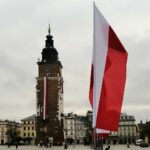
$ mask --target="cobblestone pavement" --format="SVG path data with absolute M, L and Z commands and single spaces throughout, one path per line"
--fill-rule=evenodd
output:
M 17 150 L 64 150 L 64 147 L 63 146 L 59 146 L 59 147 L 54 146 L 51 148 L 40 147 L 34 146 L 19 146 Z M 110 150 L 142 150 L 142 149 L 146 150 L 150 150 L 150 147 L 146 148 L 142 148 L 138 146 L 131 145 L 130 148 L 127 148 L 126 145 L 110 145 Z M 71 144 L 67 150 L 93 150 L 89 148 L 91 147 L 89 146 L 85 146 L 81 145 L 73 146 Z M 0 150 L 16 150 L 15 146 L 11 146 L 9 149 L 7 146 L 0 146 Z M 103 150 L 105 150 L 106 146 L 105 144 Z

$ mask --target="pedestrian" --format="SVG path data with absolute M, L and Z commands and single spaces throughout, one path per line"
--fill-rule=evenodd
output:
M 130 148 L 130 146 L 128 142 L 127 144 L 127 148 Z
M 65 141 L 64 145 L 64 149 L 67 149 L 67 142 Z
M 109 150 L 110 149 L 110 145 L 109 144 L 107 148 L 105 148 L 105 150 Z
M 52 146 L 52 141 L 50 139 L 49 145 L 51 149 Z
M 40 139 L 40 147 L 42 147 L 43 143 Z
M 10 143 L 8 141 L 8 148 L 10 148 Z
M 15 145 L 16 146 L 16 150 L 17 150 L 18 146 L 18 145 L 17 141 Z
M 49 137 L 49 143 L 50 149 L 53 145 L 53 137 Z

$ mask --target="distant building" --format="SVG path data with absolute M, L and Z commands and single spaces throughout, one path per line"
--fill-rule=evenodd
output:
M 107 140 L 108 144 L 110 142 L 115 144 L 116 143 L 124 144 L 128 143 L 131 144 L 135 143 L 138 138 L 138 128 L 135 122 L 135 120 L 134 116 L 131 116 L 124 113 L 122 113 L 120 118 L 119 127 L 117 132 L 111 132 L 111 133 Z
M 36 136 L 35 123 L 36 119 L 36 115 L 35 114 L 33 115 L 28 117 L 21 120 L 21 134 L 20 134 L 23 139 L 29 139 L 29 141 L 35 141 Z
M 75 143 L 80 144 L 84 142 L 84 138 L 86 134 L 86 129 L 87 131 L 86 125 L 85 116 L 82 116 L 71 113 L 66 114 L 68 115 L 64 115 L 64 132 L 65 138 L 68 142 L 73 143 Z
M 15 141 L 15 139 L 16 141 L 18 136 L 19 138 L 20 130 L 19 132 L 20 125 L 19 123 L 12 121 L 6 120 L 4 121 L 0 120 L 0 143 L 1 145 L 10 143 L 14 143 Z
M 76 140 L 76 136 L 75 125 L 76 115 L 72 113 L 67 113 L 69 114 L 64 115 L 64 136 L 65 140 L 69 140 L 70 142 L 71 143 L 75 141 Z
M 91 144 L 92 140 L 92 117 L 93 119 L 92 115 L 93 117 L 93 112 L 89 110 L 89 112 L 88 110 L 86 114 L 87 120 L 87 125 L 86 123 L 87 127 L 86 136 L 85 144 Z
M 138 124 L 139 132 L 139 136 L 141 140 L 142 138 L 145 142 L 150 144 L 150 121 L 146 121 L 144 124 L 142 121 Z
M 117 132 L 111 132 L 111 134 L 106 138 L 105 142 L 108 143 L 119 144 L 117 143 L 124 144 L 128 143 L 132 144 L 130 143 L 135 143 L 136 141 L 139 137 L 139 131 L 137 125 L 136 125 L 134 116 L 131 116 L 124 113 L 121 113 L 120 121 L 119 123 L 119 127 Z M 87 133 L 89 133 L 86 135 L 90 135 L 86 138 L 91 138 L 90 133 L 91 135 L 92 123 L 92 111 L 88 111 L 86 115 L 88 119 L 88 124 L 87 129 L 88 129 Z
M 76 138 L 76 143 L 79 144 L 83 144 L 84 143 L 84 139 L 86 135 L 87 128 L 86 123 L 86 117 L 84 116 L 79 116 L 77 115 L 75 120 L 75 124 Z

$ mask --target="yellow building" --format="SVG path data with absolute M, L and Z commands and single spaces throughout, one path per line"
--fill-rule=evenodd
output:
M 36 115 L 31 115 L 33 116 L 30 116 L 21 120 L 21 137 L 24 139 L 28 139 L 26 138 L 30 139 L 34 144 L 36 136 L 35 123 L 36 119 Z

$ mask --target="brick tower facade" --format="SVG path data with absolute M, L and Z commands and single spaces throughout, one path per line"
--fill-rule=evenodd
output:
M 58 53 L 56 49 L 54 47 L 53 37 L 50 33 L 50 29 L 49 27 L 49 32 L 47 36 L 46 35 L 45 47 L 42 51 L 42 59 L 37 61 L 38 67 L 38 76 L 36 79 L 37 83 L 36 88 L 36 96 L 37 94 L 36 103 L 37 114 L 36 123 L 36 143 L 40 143 L 41 142 L 45 143 L 49 141 L 49 139 L 53 139 L 53 144 L 55 145 L 62 144 L 64 140 L 63 127 L 63 121 L 62 117 L 63 111 L 63 84 L 62 69 L 62 65 L 58 58 Z M 44 102 L 44 95 L 45 91 L 44 78 L 46 78 L 47 86 L 46 93 L 47 97 L 46 107 L 45 105 Z M 46 118 L 43 118 L 44 110 L 45 106 L 47 111 L 47 113 Z

